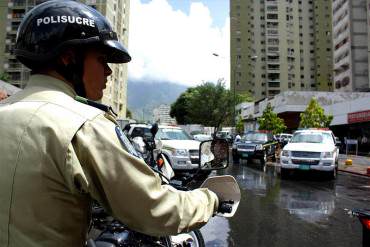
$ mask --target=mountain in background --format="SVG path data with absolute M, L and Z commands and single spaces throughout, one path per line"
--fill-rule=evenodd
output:
M 133 114 L 133 118 L 142 121 L 153 121 L 152 117 L 153 115 L 153 110 L 161 104 L 165 104 L 170 105 L 175 102 L 179 95 L 185 91 L 188 87 L 186 86 L 168 82 L 158 82 L 138 81 L 134 81 L 128 80 L 127 98 L 128 108 Z

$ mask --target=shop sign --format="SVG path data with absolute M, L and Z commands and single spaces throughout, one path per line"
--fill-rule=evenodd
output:
M 368 111 L 362 111 L 350 113 L 348 113 L 347 120 L 348 120 L 348 124 L 361 122 L 365 122 L 370 121 L 370 110 L 366 110 Z

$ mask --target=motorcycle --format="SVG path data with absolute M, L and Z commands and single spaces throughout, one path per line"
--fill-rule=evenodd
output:
M 94 241 L 90 239 L 87 243 L 87 247 L 106 247 L 139 246 L 193 247 L 203 247 L 205 244 L 201 231 L 197 230 L 172 236 L 155 237 L 134 231 L 128 228 L 122 223 L 107 214 L 105 210 L 97 205 L 93 207 L 92 216 L 92 225 L 90 233 L 94 231 L 97 236 Z M 150 167 L 161 176 L 163 183 L 171 185 L 180 190 L 187 190 L 189 189 L 181 184 L 171 182 L 174 173 L 166 158 L 161 152 L 161 143 L 155 144 L 154 137 L 158 127 L 155 123 L 151 130 L 152 138 L 135 137 L 133 141 L 133 145 Z M 217 215 L 225 217 L 232 217 L 235 213 L 238 207 L 240 199 L 240 191 L 237 183 L 232 176 L 216 176 L 208 178 L 204 181 L 201 187 L 210 189 L 218 195 L 220 203 Z M 211 140 L 200 143 L 200 163 L 199 170 L 208 171 L 227 168 L 228 164 L 228 143 L 223 140 Z

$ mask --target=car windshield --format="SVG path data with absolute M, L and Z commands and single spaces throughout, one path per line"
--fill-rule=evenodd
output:
M 185 131 L 181 129 L 169 128 L 160 128 L 158 131 L 157 135 L 156 133 L 156 139 L 167 140 L 192 140 L 192 139 Z
M 221 131 L 216 133 L 216 137 L 221 138 L 226 138 L 228 136 L 228 132 Z
M 150 131 L 150 128 L 144 127 L 135 127 L 132 132 L 131 135 L 132 138 L 137 137 L 139 136 L 144 138 L 147 137 L 151 137 L 152 135 Z
M 329 144 L 333 143 L 333 140 L 330 134 L 326 133 L 301 133 L 303 132 L 294 134 L 291 140 L 292 143 L 325 143 L 323 144 L 331 143 Z
M 267 141 L 267 135 L 264 133 L 248 133 L 242 137 L 242 140 L 245 141 Z

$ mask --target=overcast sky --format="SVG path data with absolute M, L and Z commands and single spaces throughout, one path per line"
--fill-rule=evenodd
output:
M 229 80 L 229 35 L 228 0 L 205 0 L 201 1 L 189 0 L 131 0 L 130 13 L 129 43 L 128 48 L 133 59 L 129 64 L 129 80 L 167 81 L 182 84 L 188 86 L 194 86 L 199 84 L 203 81 L 209 81 L 216 82 L 218 78 L 224 78 L 227 82 L 227 87 Z M 211 55 L 217 53 L 218 57 Z

